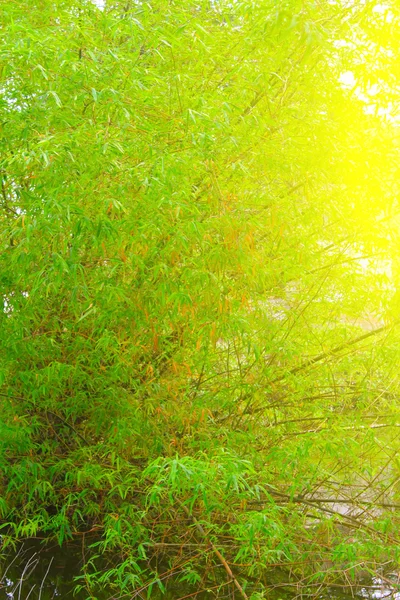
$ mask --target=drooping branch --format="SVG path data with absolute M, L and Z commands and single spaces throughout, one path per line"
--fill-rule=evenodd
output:
M 192 521 L 201 537 L 206 540 L 207 540 L 210 546 L 214 553 L 218 558 L 221 562 L 228 576 L 244 599 L 248 600 L 248 597 L 239 582 L 234 575 L 229 565 L 221 553 L 216 547 L 212 541 L 207 539 L 207 534 L 202 526 L 183 503 L 178 500 L 178 503 L 191 521 Z
M 88 446 L 89 442 L 68 422 L 59 415 L 56 413 L 48 409 L 46 409 L 46 414 L 50 414 L 55 417 L 61 422 L 68 428 L 72 431 L 81 439 L 84 444 Z M 21 400 L 19 401 L 24 401 L 26 400 L 22 397 L 3 393 L 0 392 L 0 396 L 10 399 Z
M 316 356 L 302 363 L 298 366 L 289 370 L 289 371 L 273 380 L 272 383 L 276 383 L 283 380 L 288 376 L 296 374 L 319 362 L 323 361 L 325 359 L 337 354 L 342 351 L 364 340 L 377 335 L 399 324 L 400 320 L 395 322 L 373 330 L 347 341 L 330 350 L 323 352 Z
M 301 364 L 270 381 L 271 384 L 275 384 L 285 380 L 288 376 L 295 375 L 320 362 L 328 358 L 336 355 L 342 351 L 355 345 L 362 341 L 375 336 L 396 326 L 400 323 L 400 319 L 392 323 L 388 324 L 351 339 L 337 346 L 301 363 Z M 245 409 L 242 414 L 256 414 L 264 410 L 264 406 L 255 408 L 251 406 L 249 401 Z M 242 401 L 251 399 L 251 392 L 242 398 Z

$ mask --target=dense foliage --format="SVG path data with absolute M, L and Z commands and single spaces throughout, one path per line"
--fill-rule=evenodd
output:
M 0 507 L 4 542 L 37 535 L 64 541 L 97 531 L 92 545 L 97 555 L 114 557 L 110 567 L 91 554 L 81 583 L 94 598 L 96 584 L 115 586 L 121 593 L 149 595 L 172 579 L 188 582 L 195 590 L 227 583 L 240 596 L 264 597 L 280 566 L 281 581 L 313 591 L 384 563 L 398 563 L 399 444 L 398 301 L 398 125 L 396 107 L 399 8 L 370 1 L 226 0 L 108 0 L 100 7 L 87 0 L 3 0 L 1 20 L 0 177 L 0 292 L 4 303 L 0 318 Z

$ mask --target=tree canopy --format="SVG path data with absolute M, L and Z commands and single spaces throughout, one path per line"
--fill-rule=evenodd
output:
M 3 0 L 0 33 L 0 293 L 4 304 L 0 316 L 0 511 L 4 543 L 40 534 L 63 542 L 89 530 L 97 533 L 93 546 L 98 554 L 114 556 L 113 567 L 101 570 L 94 557 L 86 566 L 83 584 L 94 595 L 97 584 L 114 586 L 127 597 L 165 587 L 164 574 L 203 590 L 219 571 L 240 597 L 264 598 L 279 566 L 287 585 L 302 585 L 312 592 L 360 569 L 375 572 L 381 563 L 397 564 L 399 557 L 399 412 L 398 259 L 399 195 L 398 97 L 399 9 L 394 1 L 210 0 L 107 0 L 100 7 L 88 0 Z

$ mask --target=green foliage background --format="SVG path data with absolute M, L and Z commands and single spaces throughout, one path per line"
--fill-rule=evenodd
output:
M 0 67 L 1 228 L 0 293 L 4 302 L 0 332 L 0 508 L 5 542 L 40 533 L 63 542 L 89 530 L 98 532 L 97 553 L 114 556 L 113 568 L 101 570 L 94 557 L 86 567 L 83 583 L 92 595 L 95 583 L 111 584 L 126 594 L 164 586 L 160 574 L 168 563 L 171 576 L 205 588 L 219 563 L 213 547 L 219 548 L 243 588 L 266 591 L 276 565 L 290 569 L 292 582 L 311 587 L 337 581 L 341 571 L 353 575 L 356 566 L 375 572 L 378 563 L 398 560 L 398 402 L 398 153 L 396 111 L 399 10 L 394 4 L 381 11 L 375 2 L 304 2 L 297 0 L 107 2 L 103 11 L 87 0 L 2 1 Z M 344 496 L 355 512 L 350 517 L 320 501 Z M 354 86 L 338 83 L 346 71 L 354 73 Z

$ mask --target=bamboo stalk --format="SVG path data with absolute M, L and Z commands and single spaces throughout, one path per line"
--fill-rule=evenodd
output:
M 207 540 L 207 535 L 204 529 L 194 516 L 190 513 L 188 509 L 183 503 L 178 500 L 178 502 L 181 507 L 194 524 L 201 537 L 208 541 L 209 544 L 215 554 L 221 562 L 225 569 L 231 581 L 232 581 L 242 597 L 246 600 L 248 600 L 248 597 L 239 582 L 234 575 L 229 565 L 221 553 L 216 547 L 211 540 Z

